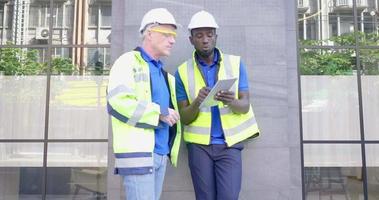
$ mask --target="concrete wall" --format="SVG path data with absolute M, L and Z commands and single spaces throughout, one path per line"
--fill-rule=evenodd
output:
M 173 72 L 179 64 L 190 56 L 192 47 L 188 41 L 188 34 L 186 27 L 192 15 L 201 9 L 205 9 L 214 15 L 220 27 L 218 31 L 218 47 L 227 53 L 241 55 L 249 73 L 250 95 L 261 131 L 261 136 L 257 139 L 247 143 L 243 152 L 243 180 L 240 200 L 247 200 L 255 199 L 264 200 L 294 200 L 301 199 L 301 178 L 300 137 L 298 99 L 297 57 L 296 44 L 296 1 L 272 0 L 238 0 L 234 1 L 224 0 L 180 0 L 176 1 L 164 0 L 140 0 L 138 1 L 113 1 L 112 16 L 112 60 L 116 59 L 122 52 L 128 51 L 139 44 L 138 29 L 141 19 L 145 12 L 152 8 L 165 7 L 173 13 L 179 23 L 184 26 L 178 31 L 178 38 L 171 57 L 164 59 L 169 72 Z M 169 167 L 167 171 L 162 200 L 186 200 L 194 199 L 194 195 L 187 162 L 185 146 L 183 144 L 179 167 L 175 169 Z M 120 179 L 112 174 L 113 161 L 111 145 L 109 148 L 108 199 L 121 199 L 123 195 Z

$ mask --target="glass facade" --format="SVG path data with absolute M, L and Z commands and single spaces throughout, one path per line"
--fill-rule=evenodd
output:
M 112 8 L 112 0 L 85 0 L 81 1 L 63 0 L 0 0 L 0 177 L 0 199 L 106 199 L 107 171 L 108 117 L 106 113 L 106 85 L 111 64 L 110 55 Z M 379 137 L 376 133 L 379 128 L 379 33 L 379 0 L 298 0 L 298 38 L 299 66 L 301 85 L 303 176 L 304 199 L 347 199 L 352 200 L 367 199 L 372 200 L 379 199 L 377 187 L 379 183 L 378 169 Z
M 107 171 L 108 117 L 106 113 L 106 86 L 110 64 L 111 4 L 111 0 L 88 0 L 82 1 L 60 0 L 0 0 L 0 147 L 0 199 L 106 199 Z
M 379 81 L 378 76 L 379 72 L 377 54 L 379 37 L 378 15 L 378 0 L 298 0 L 299 66 L 301 85 L 302 130 L 304 198 L 308 200 L 315 199 L 379 199 L 376 187 L 379 183 L 375 173 L 377 169 L 376 160 L 378 139 L 376 132 L 378 128 L 378 113 L 379 97 L 377 93 Z

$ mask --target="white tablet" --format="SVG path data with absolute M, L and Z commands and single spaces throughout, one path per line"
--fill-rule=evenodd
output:
M 222 90 L 230 90 L 230 89 L 233 85 L 236 82 L 237 78 L 230 78 L 232 79 L 228 79 L 218 80 L 217 82 L 200 105 L 200 108 L 214 106 L 218 104 L 218 101 L 214 99 L 214 98 L 217 93 L 218 92 Z

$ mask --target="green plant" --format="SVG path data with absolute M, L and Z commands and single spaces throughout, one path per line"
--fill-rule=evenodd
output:
M 364 74 L 369 75 L 379 75 L 379 52 L 378 50 L 366 49 L 362 49 L 360 52 L 361 64 Z
M 3 71 L 5 75 L 35 75 L 40 74 L 43 70 L 43 66 L 42 64 L 38 62 L 38 54 L 39 54 L 38 50 L 29 50 L 18 48 L 11 48 L 5 47 L 7 48 L 1 48 L 0 51 L 0 71 Z M 10 43 L 7 44 L 11 45 Z
M 323 49 L 325 50 L 317 49 L 315 50 L 311 49 L 305 49 L 301 48 L 300 53 L 301 58 L 300 65 L 300 70 L 303 75 L 345 75 L 352 74 L 352 70 L 356 68 L 355 49 Z M 360 46 L 379 46 L 379 36 L 375 33 L 352 32 L 340 35 L 341 36 L 335 36 L 323 41 L 319 40 L 304 40 L 300 41 L 302 46 L 319 46 L 323 43 L 331 43 L 337 46 L 356 46 L 355 39 L 357 35 L 359 40 L 358 42 Z M 361 66 L 364 74 L 375 75 L 379 75 L 379 50 L 361 49 L 359 53 Z
M 51 66 L 51 73 L 53 74 L 70 75 L 75 71 L 75 67 L 72 63 L 71 59 L 67 58 L 60 57 L 56 57 L 52 59 Z
M 0 49 L 0 71 L 3 71 L 4 75 L 38 75 L 47 72 L 47 63 L 39 63 L 39 51 L 35 49 L 26 49 L 18 48 L 6 47 Z M 54 57 L 51 62 L 51 73 L 56 74 L 71 75 L 75 71 L 75 67 L 72 63 L 71 59 L 59 57 Z M 11 47 L 12 43 L 9 42 L 6 44 Z
M 354 57 L 351 56 L 353 52 L 346 50 L 309 50 L 301 49 L 300 53 L 301 57 L 300 69 L 302 75 L 347 75 L 352 74 L 352 70 L 354 63 Z

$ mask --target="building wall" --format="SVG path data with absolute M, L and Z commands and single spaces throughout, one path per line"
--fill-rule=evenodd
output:
M 113 61 L 124 52 L 131 50 L 140 42 L 138 31 L 139 25 L 143 16 L 149 9 L 159 7 L 166 7 L 183 27 L 178 30 L 178 37 L 171 57 L 163 59 L 169 72 L 174 72 L 179 64 L 190 57 L 193 48 L 188 41 L 188 32 L 186 28 L 192 15 L 199 10 L 205 9 L 214 15 L 220 27 L 218 31 L 218 46 L 223 52 L 242 56 L 242 60 L 246 64 L 249 78 L 251 100 L 261 131 L 260 137 L 246 143 L 243 153 L 243 173 L 242 190 L 240 196 L 241 200 L 257 199 L 262 200 L 292 200 L 301 199 L 301 165 L 298 90 L 296 27 L 296 1 L 268 0 L 257 0 L 253 1 L 243 0 L 234 1 L 220 0 L 198 0 L 162 1 L 143 0 L 139 1 L 112 1 L 112 33 L 111 56 Z M 175 169 L 168 166 L 162 197 L 163 200 L 180 199 L 185 200 L 195 199 L 187 162 L 186 147 L 182 145 L 179 167 Z M 112 174 L 113 161 L 111 141 L 109 145 L 108 199 L 123 199 L 123 194 L 120 178 Z

